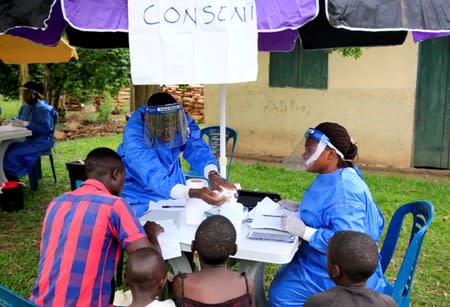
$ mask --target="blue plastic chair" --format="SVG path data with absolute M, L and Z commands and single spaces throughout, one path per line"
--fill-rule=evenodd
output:
M 7 288 L 1 285 L 0 286 L 0 306 L 23 307 L 21 306 L 25 307 L 30 306 L 35 307 L 39 306 L 24 298 Z
M 210 126 L 202 129 L 201 130 L 202 135 L 207 137 L 207 141 L 214 155 L 218 160 L 220 156 L 220 126 Z M 231 141 L 231 148 L 230 152 L 228 156 L 229 157 L 227 165 L 227 179 L 229 179 L 232 162 L 233 157 L 236 144 L 238 137 L 237 131 L 229 127 L 226 127 L 226 146 L 228 149 L 228 145 Z M 200 177 L 204 177 L 191 170 L 190 169 L 187 175 L 187 178 Z
M 54 135 L 55 130 L 58 117 L 58 113 L 53 109 L 52 110 L 53 125 L 50 134 L 50 138 L 51 136 L 50 145 L 47 150 L 40 152 L 40 157 L 38 158 L 33 166 L 32 172 L 29 174 L 30 186 L 31 190 L 36 190 L 38 186 L 38 180 L 42 177 L 41 156 L 48 155 L 50 160 L 50 164 L 52 171 L 53 178 L 55 183 L 57 182 L 52 151 L 55 145 L 56 141 Z
M 397 209 L 393 216 L 388 228 L 386 236 L 380 254 L 381 257 L 380 261 L 384 275 L 390 263 L 398 242 L 399 237 L 404 219 L 408 214 L 412 214 L 413 220 L 409 243 L 395 281 L 393 284 L 386 280 L 387 285 L 384 290 L 384 293 L 393 297 L 399 307 L 409 306 L 413 278 L 420 251 L 425 234 L 432 221 L 434 214 L 434 210 L 432 204 L 427 201 L 418 201 L 406 204 Z

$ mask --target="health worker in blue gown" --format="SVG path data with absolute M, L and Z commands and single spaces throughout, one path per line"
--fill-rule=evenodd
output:
M 327 273 L 327 259 L 326 255 L 328 243 L 335 233 L 344 230 L 351 230 L 365 233 L 378 243 L 384 227 L 384 219 L 382 214 L 374 201 L 368 187 L 360 175 L 353 162 L 357 155 L 357 147 L 350 137 L 346 129 L 338 124 L 325 122 L 320 124 L 315 128 L 309 128 L 305 134 L 304 150 L 294 150 L 294 152 L 303 152 L 302 158 L 306 171 L 319 174 L 305 192 L 297 210 L 298 216 L 291 216 L 287 215 L 282 217 L 282 225 L 285 230 L 300 237 L 302 241 L 300 246 L 290 263 L 282 266 L 276 274 L 269 290 L 269 306 L 301 306 L 312 295 L 336 286 Z M 380 263 L 378 263 L 377 271 L 367 280 L 367 287 L 381 292 L 385 285 Z M 295 154 L 289 157 L 286 162 L 297 160 Z
M 122 156 L 126 171 L 125 184 L 121 194 L 132 206 L 137 216 L 141 216 L 148 210 L 150 201 L 156 201 L 168 199 L 178 199 L 199 198 L 210 204 L 219 205 L 225 202 L 228 197 L 223 193 L 218 193 L 224 188 L 228 190 L 236 190 L 235 186 L 219 176 L 216 159 L 207 143 L 203 140 L 200 129 L 193 119 L 184 111 L 182 106 L 168 93 L 161 92 L 151 96 L 146 105 L 139 107 L 129 119 L 124 130 L 123 141 L 118 148 L 118 153 Z M 208 179 L 212 190 L 207 187 L 198 189 L 188 188 L 186 184 L 186 179 L 180 163 L 180 154 L 190 164 L 191 168 Z
M 47 101 L 41 98 L 43 94 L 44 90 L 43 86 L 33 81 L 29 81 L 23 85 L 23 98 L 24 102 L 20 108 L 18 115 L 11 120 L 8 120 L 2 123 L 18 127 L 23 127 L 31 130 L 32 135 L 28 137 L 22 142 L 16 142 L 9 145 L 5 154 L 3 164 L 4 170 L 6 175 L 9 180 L 18 180 L 18 177 L 24 176 L 30 173 L 34 164 L 43 151 L 48 151 L 53 137 L 53 119 L 57 112 L 49 105 Z

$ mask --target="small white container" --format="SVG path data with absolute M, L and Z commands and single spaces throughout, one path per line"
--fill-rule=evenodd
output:
M 213 207 L 202 200 L 197 198 L 191 198 L 186 201 L 185 210 L 185 218 L 186 224 L 196 226 L 200 224 L 206 217 L 204 213 L 212 208 Z
M 206 179 L 198 178 L 194 178 L 192 179 L 188 179 L 186 183 L 186 185 L 190 188 L 196 189 L 200 189 L 204 187 L 208 187 L 208 182 Z
M 232 197 L 229 200 L 219 207 L 220 209 L 220 215 L 227 217 L 231 222 L 235 228 L 236 229 L 236 233 L 239 234 L 244 217 L 244 213 L 243 206 L 242 204 L 237 202 L 236 198 Z

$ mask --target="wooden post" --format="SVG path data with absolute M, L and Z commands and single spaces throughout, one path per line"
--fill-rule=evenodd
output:
M 142 105 L 146 104 L 147 101 L 150 96 L 155 93 L 160 91 L 160 86 L 158 85 L 131 85 L 130 100 L 130 110 L 131 112 Z
M 19 67 L 19 87 L 23 86 L 28 80 L 29 82 L 29 73 L 28 64 L 20 64 Z M 23 97 L 22 92 L 23 94 L 23 89 L 19 89 L 19 101 L 22 101 Z

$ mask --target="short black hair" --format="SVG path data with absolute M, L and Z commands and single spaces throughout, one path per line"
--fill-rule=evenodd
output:
M 88 178 L 99 178 L 109 173 L 112 169 L 123 166 L 122 161 L 119 155 L 113 150 L 109 148 L 104 147 L 100 147 L 93 150 L 87 155 L 85 163 L 85 171 Z
M 328 249 L 328 260 L 340 267 L 344 274 L 348 276 L 350 280 L 356 283 L 366 281 L 376 270 L 378 263 L 378 250 L 377 245 L 373 239 L 367 234 L 360 232 L 347 230 L 336 233 L 329 242 Z
M 214 215 L 204 220 L 199 226 L 195 235 L 195 245 L 200 258 L 207 264 L 216 265 L 225 263 L 229 256 L 234 252 L 236 241 L 236 230 L 230 220 L 223 216 L 219 215 Z
M 150 97 L 147 102 L 147 105 L 150 106 L 166 105 L 167 104 L 177 103 L 177 102 L 173 96 L 166 92 L 159 92 L 150 96 Z
M 126 265 L 127 283 L 129 287 L 144 292 L 156 289 L 161 279 L 165 278 L 165 263 L 163 258 L 159 252 L 152 248 L 148 247 L 144 248 L 141 248 L 130 254 Z
M 41 95 L 43 95 L 44 91 L 44 87 L 40 84 L 36 82 L 32 81 L 27 81 L 23 86 L 25 89 L 34 91 Z

